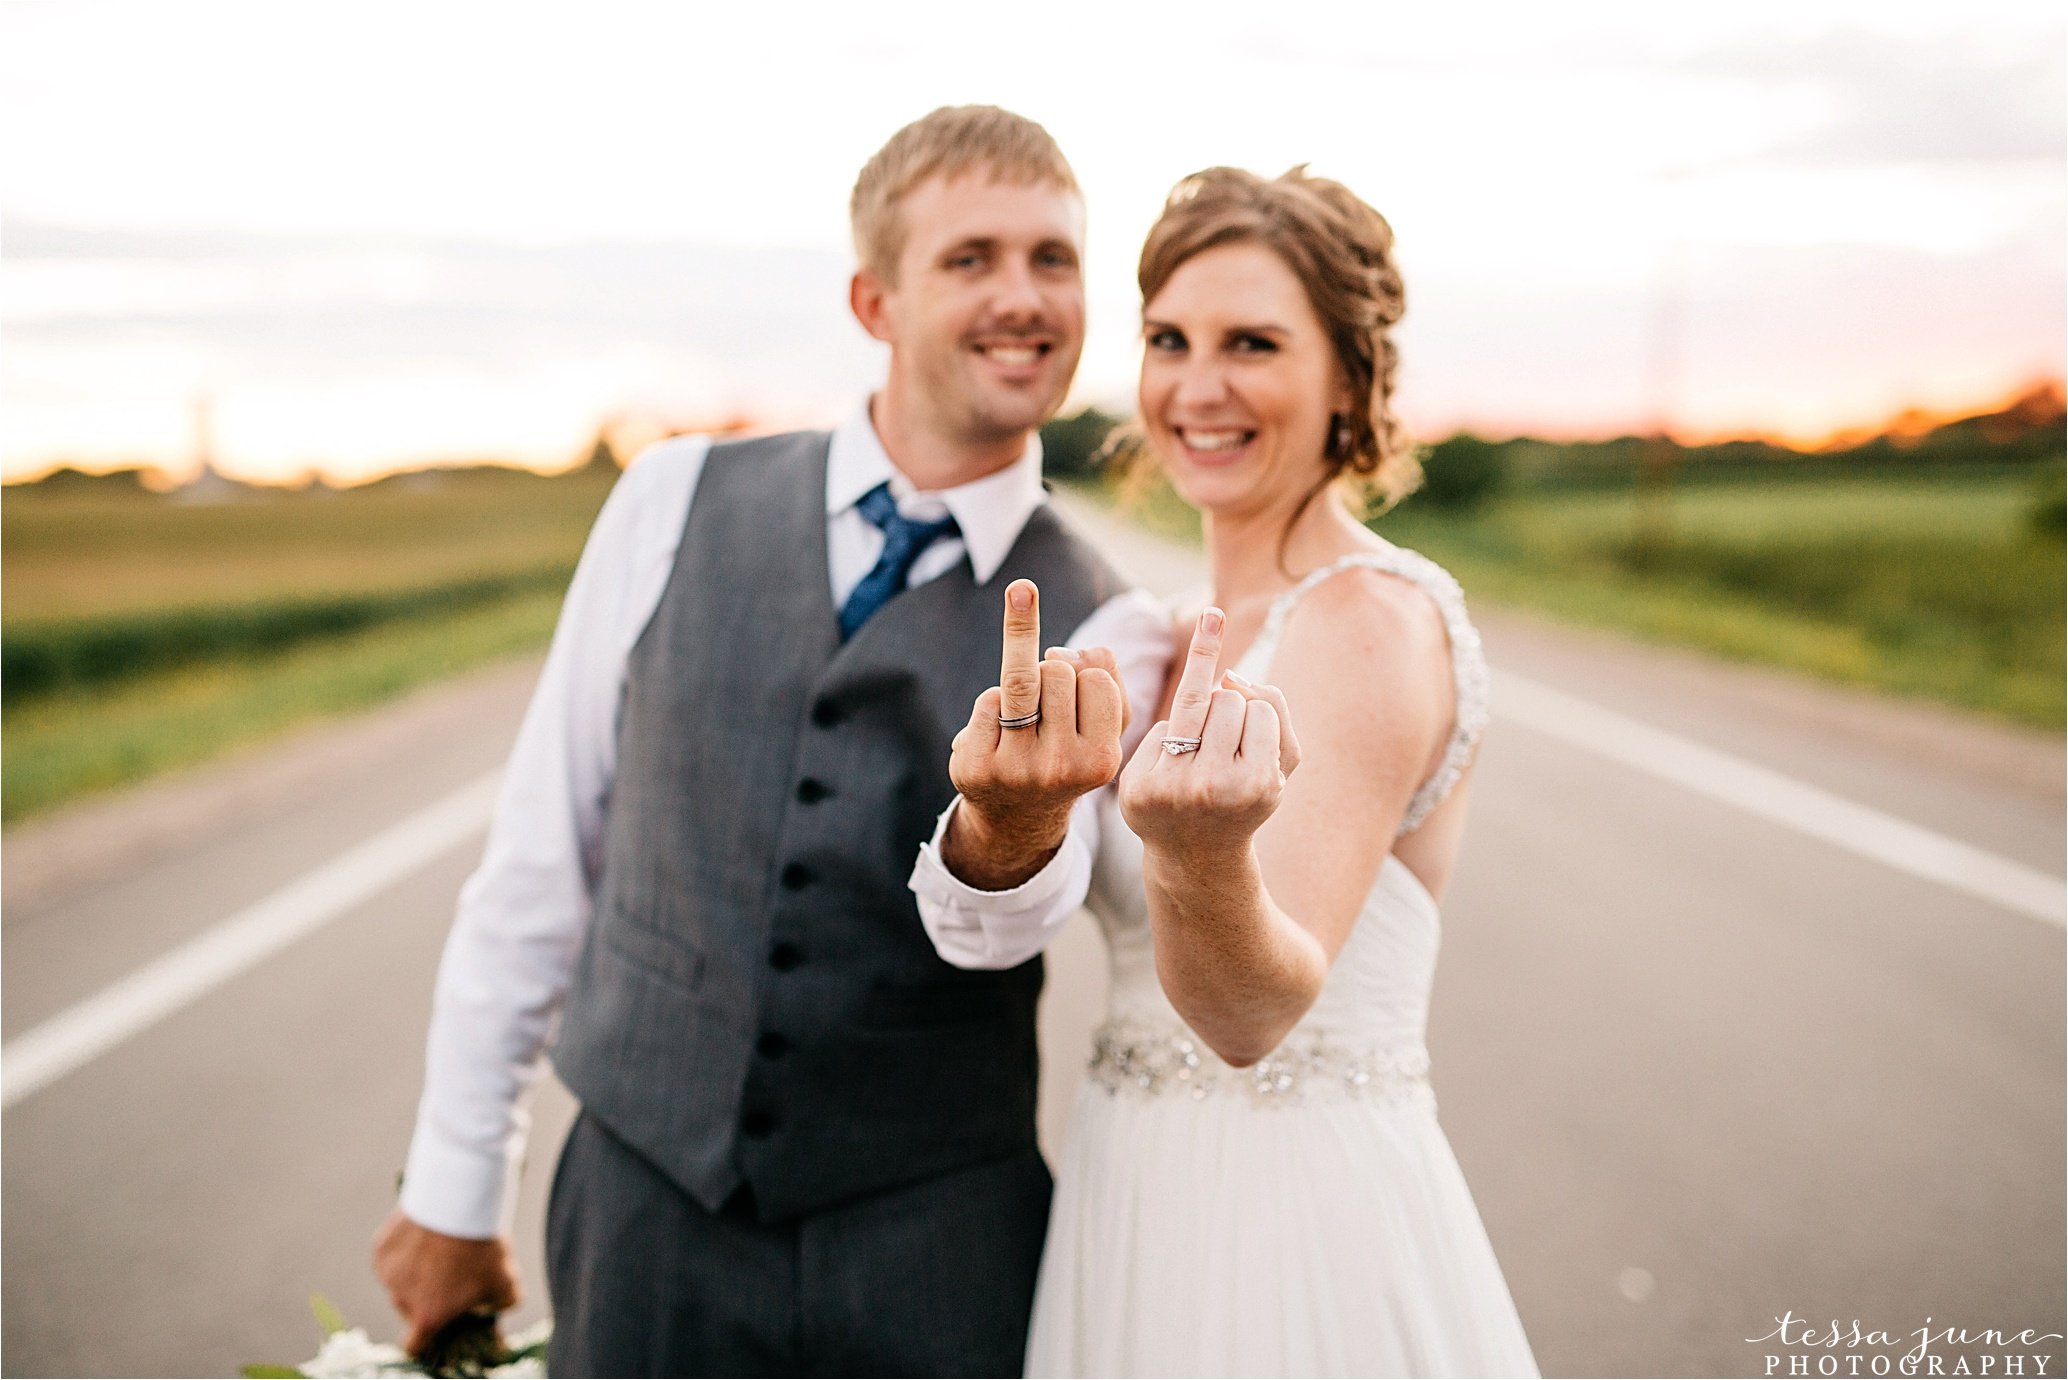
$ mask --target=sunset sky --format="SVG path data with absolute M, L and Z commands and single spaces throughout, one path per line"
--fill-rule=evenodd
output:
M 996 102 L 1043 121 L 1074 162 L 1090 202 L 1090 335 L 1074 399 L 1126 406 L 1137 363 L 1133 257 L 1171 182 L 1214 162 L 1274 173 L 1298 161 L 1346 181 L 1393 220 L 1409 289 L 1400 406 L 1419 433 L 1605 435 L 1667 423 L 1686 436 L 1763 432 L 1807 441 L 1914 406 L 1958 410 L 2063 372 L 2067 36 L 2057 4 L 1655 6 L 1523 5 L 1049 3 L 1036 6 L 878 4 L 862 6 L 10 4 L 0 9 L 0 471 L 14 478 L 59 462 L 190 464 L 201 397 L 223 470 L 279 480 L 316 468 L 341 481 L 428 459 L 568 463 L 608 417 L 630 434 L 742 413 L 777 422 L 830 421 L 872 384 L 882 360 L 845 311 L 846 197 L 859 164 L 899 125 L 941 103 Z

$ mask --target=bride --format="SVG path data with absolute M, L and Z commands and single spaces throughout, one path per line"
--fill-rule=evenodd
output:
M 1179 183 L 1140 256 L 1144 350 L 1139 399 L 1143 438 L 1177 492 L 1203 513 L 1212 603 L 1182 627 L 1160 715 L 1113 785 L 1080 804 L 1069 838 L 1092 855 L 1088 900 L 1110 944 L 1112 995 L 1062 1157 L 1026 1356 L 1030 1375 L 1535 1375 L 1532 1354 L 1477 1211 L 1436 1115 L 1424 1042 L 1443 895 L 1462 837 L 1474 749 L 1486 718 L 1486 666 L 1456 583 L 1433 562 L 1372 535 L 1333 497 L 1343 480 L 1398 498 L 1418 476 L 1390 402 L 1403 297 L 1387 222 L 1340 184 L 1294 170 L 1275 180 L 1217 167 Z M 953 775 L 978 812 L 1014 737 L 992 697 L 957 744 Z M 1077 900 L 1066 886 L 1031 924 L 1025 919 L 1040 880 L 960 904 L 990 925 L 1045 937 Z M 1089 683 L 1112 666 L 1107 654 L 1055 652 Z M 922 911 L 945 957 L 943 902 L 921 888 Z M 990 942 L 992 964 L 1020 957 Z

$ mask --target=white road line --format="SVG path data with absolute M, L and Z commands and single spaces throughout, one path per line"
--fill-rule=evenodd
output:
M 1552 737 L 1903 872 L 1939 883 L 2057 927 L 2068 926 L 2068 885 L 2064 880 L 1570 695 L 1511 671 L 1496 671 L 1493 703 L 1496 714 Z
M 0 1048 L 0 1108 L 14 1105 L 431 863 L 487 826 L 500 774 L 493 772 L 375 836 Z M 2058 927 L 2068 927 L 2068 882 L 1504 670 L 1496 672 L 1495 711 L 1500 717 L 1903 872 L 1942 884 Z
M 497 771 L 481 778 L 363 842 L 90 997 L 0 1047 L 0 1107 L 11 1107 L 409 876 L 482 830 L 490 818 L 500 775 Z

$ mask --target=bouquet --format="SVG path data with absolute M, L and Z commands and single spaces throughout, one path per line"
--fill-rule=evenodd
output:
M 468 1313 L 454 1320 L 433 1337 L 420 1358 L 413 1358 L 394 1344 L 372 1342 L 364 1329 L 348 1327 L 336 1308 L 319 1294 L 311 1297 L 311 1308 L 326 1337 L 316 1356 L 298 1366 L 245 1365 L 241 1373 L 256 1380 L 272 1377 L 385 1377 L 397 1376 L 478 1377 L 544 1377 L 552 1323 L 547 1319 L 504 1340 L 491 1313 Z

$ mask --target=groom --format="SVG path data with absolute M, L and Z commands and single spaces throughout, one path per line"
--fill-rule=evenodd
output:
M 555 1177 L 547 1230 L 556 1374 L 1017 1374 L 1051 1188 L 1034 1136 L 1038 960 L 1001 971 L 962 971 L 935 956 L 906 885 L 916 857 L 958 887 L 925 841 L 953 797 L 946 762 L 973 700 L 999 678 L 999 609 L 1006 608 L 1008 646 L 1033 643 L 1039 618 L 1118 655 L 1049 662 L 1037 674 L 1067 680 L 1086 734 L 1117 734 L 1121 679 L 1141 706 L 1160 682 L 1163 623 L 1046 506 L 1034 433 L 1062 401 L 1083 343 L 1082 199 L 1062 154 L 1040 126 L 990 106 L 939 110 L 897 133 L 861 172 L 853 193 L 853 313 L 890 351 L 885 386 L 837 430 L 714 444 L 683 438 L 650 449 L 621 479 L 593 529 L 508 769 L 483 862 L 464 888 L 437 982 L 422 1102 L 399 1207 L 375 1239 L 375 1267 L 406 1322 L 412 1352 L 459 1312 L 515 1302 L 507 1219 L 524 1124 L 519 1104 L 556 1018 L 555 1067 L 583 1104 Z M 1041 826 L 987 835 L 964 876 L 1004 891 L 1052 864 L 1061 828 L 1053 808 L 1024 812 Z M 1059 808 L 1095 785 L 1050 775 L 1027 786 Z

